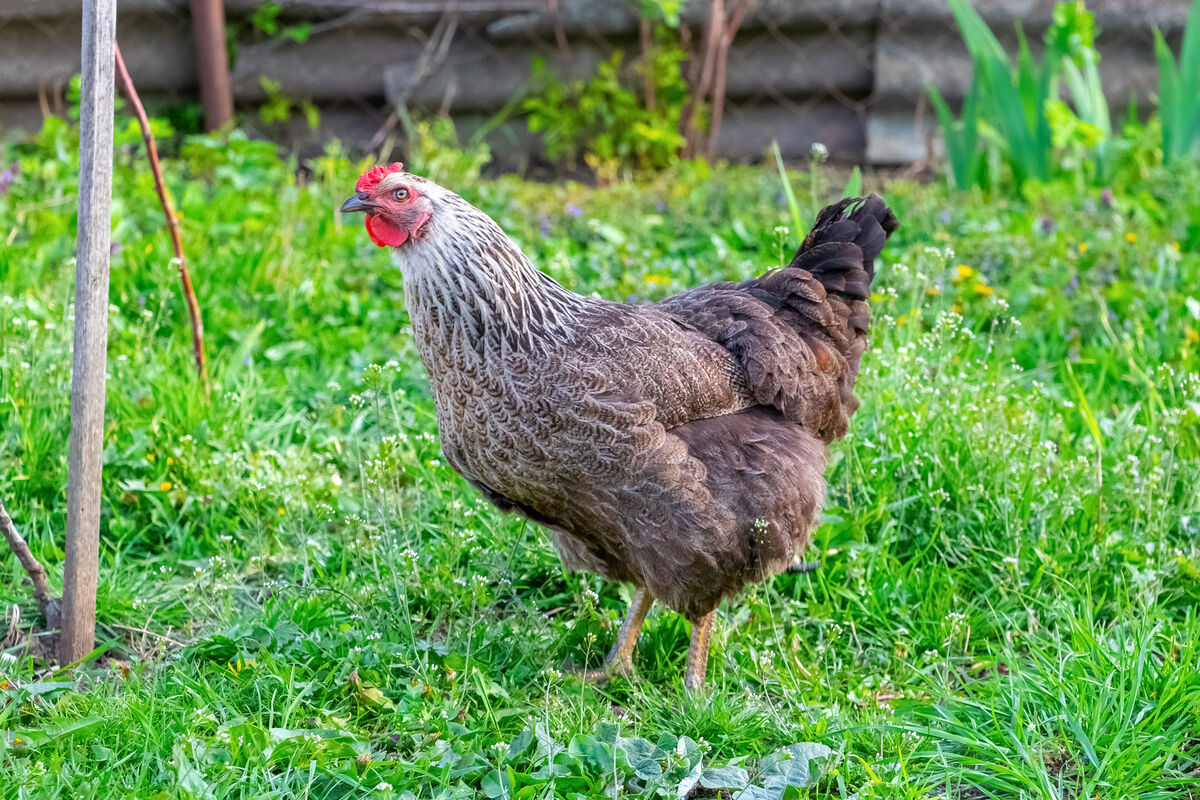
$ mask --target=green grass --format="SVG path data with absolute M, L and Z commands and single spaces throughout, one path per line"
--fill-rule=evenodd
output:
M 572 678 L 566 665 L 599 663 L 630 591 L 587 575 L 564 575 L 541 529 L 492 510 L 441 461 L 429 391 L 406 325 L 399 270 L 352 219 L 342 226 L 334 213 L 360 167 L 335 154 L 313 162 L 303 180 L 265 144 L 192 141 L 167 166 L 206 323 L 214 392 L 207 404 L 193 374 L 186 318 L 151 182 L 135 152 L 117 154 L 103 510 L 98 657 L 72 672 L 55 673 L 17 636 L 0 665 L 0 797 L 473 797 L 677 796 L 853 798 L 1197 798 L 1200 778 L 1200 502 L 1200 177 L 1195 169 L 1151 170 L 1117 187 L 1113 203 L 1052 183 L 1018 201 L 896 182 L 882 187 L 902 221 L 877 276 L 873 329 L 850 435 L 832 449 L 826 517 L 813 542 L 821 570 L 753 587 L 719 611 L 706 697 L 689 698 L 680 685 L 689 627 L 674 613 L 652 611 L 635 656 L 638 678 L 597 688 Z M 683 167 L 650 183 L 603 188 L 464 179 L 448 158 L 436 174 L 495 217 L 547 271 L 577 291 L 650 300 L 703 281 L 746 277 L 787 259 L 797 237 L 773 169 Z M 74 179 L 69 131 L 52 128 L 19 152 L 19 172 L 0 204 L 0 495 L 57 584 L 61 574 L 71 323 Z M 15 558 L 0 557 L 0 602 L 37 617 Z

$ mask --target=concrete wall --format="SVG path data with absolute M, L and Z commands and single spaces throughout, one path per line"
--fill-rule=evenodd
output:
M 542 57 L 566 77 L 586 76 L 614 48 L 637 54 L 637 19 L 628 0 L 314 0 L 285 3 L 280 25 L 311 22 L 313 32 L 303 44 L 261 34 L 246 19 L 261 4 L 255 0 L 226 0 L 227 14 L 239 33 L 232 79 L 237 104 L 251 125 L 259 125 L 255 112 L 265 99 L 260 77 L 279 81 L 288 97 L 309 99 L 321 109 L 321 130 L 310 132 L 299 117 L 264 132 L 306 149 L 333 135 L 360 147 L 370 141 L 386 122 L 389 105 L 403 98 L 413 109 L 447 109 L 468 127 L 525 91 L 531 58 Z M 970 62 L 943 0 L 759 0 L 730 52 L 726 115 L 720 141 L 720 153 L 733 159 L 758 159 L 773 138 L 790 158 L 803 157 L 812 142 L 822 141 L 836 158 L 901 164 L 926 156 L 933 117 L 923 87 L 933 81 L 952 99 L 960 97 L 970 77 Z M 67 80 L 79 69 L 80 0 L 0 0 L 0 131 L 36 129 L 45 110 L 60 109 Z M 197 84 L 186 0 L 121 0 L 118 37 L 138 89 L 151 101 L 194 101 Z M 1102 76 L 1114 109 L 1134 94 L 1147 105 L 1156 81 L 1151 30 L 1157 24 L 1177 46 L 1190 0 L 1090 0 L 1101 30 Z M 975 0 L 975 5 L 1005 42 L 1014 44 L 1013 20 L 1019 18 L 1030 41 L 1039 41 L 1053 8 L 1053 0 Z M 505 141 L 511 159 L 538 148 L 518 123 Z M 698 38 L 707 2 L 692 2 L 686 9 L 684 19 Z

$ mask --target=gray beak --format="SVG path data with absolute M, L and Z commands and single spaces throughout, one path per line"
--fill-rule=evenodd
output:
M 378 207 L 377 204 L 371 201 L 369 193 L 361 192 L 345 200 L 340 209 L 340 213 L 359 212 L 369 212 L 373 211 Z

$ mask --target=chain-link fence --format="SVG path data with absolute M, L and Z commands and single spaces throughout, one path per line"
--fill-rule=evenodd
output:
M 531 61 L 540 57 L 565 80 L 587 76 L 616 49 L 634 63 L 643 49 L 643 33 L 634 0 L 310 0 L 269 5 L 258 0 L 229 0 L 225 3 L 231 33 L 235 101 L 249 124 L 304 149 L 335 136 L 358 148 L 378 143 L 396 128 L 395 108 L 448 113 L 467 131 L 493 116 L 529 89 Z M 728 50 L 718 154 L 743 161 L 761 158 L 770 142 L 778 141 L 785 157 L 803 158 L 813 142 L 823 142 L 836 159 L 892 164 L 919 161 L 928 155 L 933 121 L 925 86 L 932 81 L 952 100 L 960 98 L 970 78 L 970 61 L 944 0 L 753 0 Z M 68 79 L 78 68 L 80 2 L 76 0 L 0 0 L 0 128 L 36 128 L 43 113 L 61 113 Z M 1177 47 L 1190 0 L 1090 0 L 1100 31 L 1101 72 L 1112 109 L 1123 109 L 1131 96 L 1147 107 L 1156 83 L 1152 30 L 1157 25 Z M 197 84 L 187 0 L 122 0 L 118 37 L 138 88 L 152 100 L 195 100 Z M 1035 45 L 1050 22 L 1054 0 L 976 0 L 974 4 L 1003 42 L 1016 49 L 1015 21 Z M 540 151 L 538 141 L 517 118 L 501 131 L 500 160 L 515 163 Z M 256 111 L 279 97 L 318 108 L 321 126 L 313 132 L 300 112 L 267 127 Z M 692 52 L 700 53 L 711 0 L 694 0 L 683 9 L 682 36 Z

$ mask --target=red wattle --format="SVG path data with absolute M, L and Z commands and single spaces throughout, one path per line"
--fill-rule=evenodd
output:
M 397 247 L 403 244 L 408 238 L 408 233 L 401 229 L 394 227 L 378 216 L 366 216 L 366 227 L 372 241 L 381 247 L 388 246 Z

